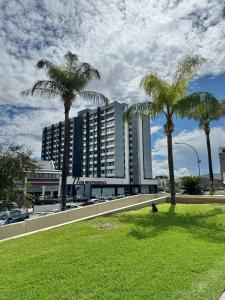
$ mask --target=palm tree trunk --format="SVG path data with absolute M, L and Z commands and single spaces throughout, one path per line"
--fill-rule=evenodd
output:
M 169 170 L 170 184 L 171 202 L 172 205 L 176 205 L 175 192 L 175 187 L 174 170 L 173 156 L 172 141 L 172 133 L 169 131 L 167 131 L 167 137 L 168 155 L 168 166 Z
M 211 189 L 213 186 L 214 179 L 213 170 L 212 164 L 211 149 L 210 138 L 209 136 L 210 132 L 208 131 L 207 130 L 206 135 L 207 148 L 208 154 L 208 159 L 209 175 L 211 183 Z
M 67 183 L 68 165 L 68 146 L 69 138 L 68 140 L 69 118 L 69 109 L 65 108 L 65 115 L 64 134 L 64 143 L 63 160 L 62 171 L 61 190 L 61 209 L 63 212 L 66 208 L 66 201 L 67 187 Z

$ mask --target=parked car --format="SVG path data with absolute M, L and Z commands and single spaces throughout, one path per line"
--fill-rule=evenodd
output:
M 109 202 L 109 200 L 101 199 L 96 199 L 98 198 L 94 199 L 91 200 L 93 200 L 97 203 Z
M 112 199 L 112 195 L 102 194 L 98 195 L 96 197 L 97 200 L 111 200 Z
M 123 194 L 119 194 L 121 195 L 116 195 L 111 197 L 112 200 L 124 198 L 126 196 Z
M 97 203 L 96 202 L 94 199 L 89 199 L 91 200 L 88 200 L 80 204 L 81 207 L 92 205 Z
M 68 203 L 66 203 L 66 209 L 78 208 L 81 207 L 77 204 L 72 202 L 73 203 L 70 202 Z
M 77 202 L 83 202 L 88 200 L 87 197 L 86 197 L 82 195 L 78 195 L 76 196 L 75 196 L 74 200 Z
M 70 196 L 68 196 L 67 195 L 66 200 L 67 203 L 75 201 L 74 200 L 74 198 Z M 61 199 L 60 200 L 61 202 Z
M 47 197 L 40 196 L 40 197 L 36 199 L 36 203 L 37 205 L 50 204 L 55 204 L 60 202 L 60 199 L 46 196 Z
M 0 226 L 4 225 L 18 222 L 23 221 L 28 218 L 29 218 L 29 214 L 27 213 L 23 213 L 21 210 L 17 209 L 16 209 L 9 212 L 4 212 L 4 213 L 0 215 Z

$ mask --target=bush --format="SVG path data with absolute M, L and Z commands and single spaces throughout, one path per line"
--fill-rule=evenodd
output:
M 192 195 L 201 194 L 201 191 L 199 183 L 200 183 L 200 178 L 196 176 L 183 176 L 185 177 L 181 178 L 181 185 L 184 190 L 184 193 Z

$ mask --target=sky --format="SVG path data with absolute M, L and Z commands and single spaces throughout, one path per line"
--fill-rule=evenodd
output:
M 108 1 L 92 0 L 0 0 L 0 138 L 0 142 L 15 142 L 21 144 L 32 150 L 34 157 L 40 158 L 41 148 L 41 136 L 42 128 L 56 122 L 63 120 L 63 105 L 60 99 L 50 99 L 35 97 L 24 97 L 20 95 L 21 91 L 31 88 L 36 80 L 45 78 L 43 73 L 34 67 L 39 59 L 46 58 L 60 65 L 63 56 L 68 50 L 79 55 L 80 60 L 88 62 L 98 69 L 101 74 L 101 81 L 91 83 L 88 88 L 103 93 L 112 101 L 124 102 L 131 104 L 147 98 L 139 88 L 140 78 L 149 73 L 155 72 L 165 79 L 171 81 L 178 63 L 188 55 L 198 54 L 204 57 L 206 61 L 189 87 L 189 92 L 200 91 L 208 91 L 212 93 L 219 99 L 225 99 L 225 0 L 219 0 L 114 0 Z M 202 173 L 208 173 L 206 143 L 204 134 L 198 127 L 197 122 L 185 120 L 175 120 L 174 142 L 183 142 L 188 143 L 195 147 L 200 156 Z M 168 174 L 166 140 L 163 130 L 164 119 L 151 120 L 151 131 L 153 166 L 153 176 Z M 174 145 L 174 160 L 176 176 L 197 174 L 197 161 L 194 153 L 189 147 L 182 145 Z M 225 146 L 225 119 L 212 123 L 211 137 L 214 172 L 219 173 L 218 147 Z M 75 116 L 78 110 L 88 107 L 93 107 L 89 103 L 78 101 L 72 107 L 70 117 Z

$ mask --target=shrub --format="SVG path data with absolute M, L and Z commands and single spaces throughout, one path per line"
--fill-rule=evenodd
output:
M 196 176 L 185 176 L 181 178 L 181 185 L 184 190 L 184 193 L 192 195 L 199 194 L 201 193 L 200 184 L 199 186 L 200 180 L 200 178 Z

